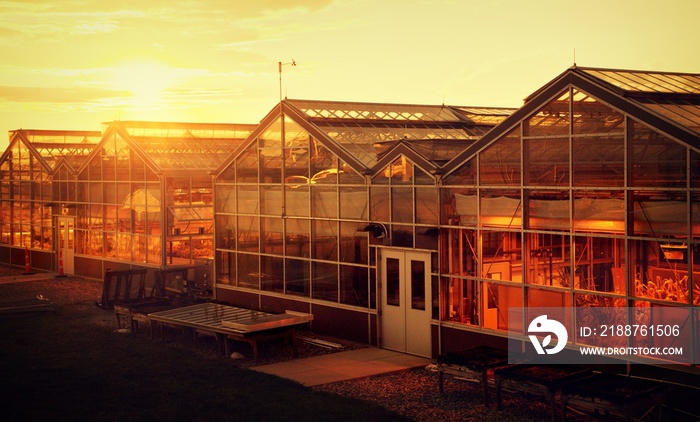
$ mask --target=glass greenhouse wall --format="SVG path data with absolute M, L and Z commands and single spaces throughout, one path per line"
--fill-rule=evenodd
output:
M 77 188 L 76 255 L 84 255 L 112 260 L 158 265 L 163 265 L 162 244 L 161 179 L 155 173 L 118 133 L 108 131 L 96 152 L 78 174 Z
M 74 213 L 74 208 L 67 205 L 74 202 L 74 186 L 70 182 L 73 178 L 72 172 L 87 156 L 100 138 L 100 132 L 82 131 L 18 130 L 10 132 L 10 144 L 0 159 L 0 249 L 3 255 L 3 262 L 24 265 L 24 248 L 33 256 L 31 261 L 38 268 L 49 270 L 55 269 L 55 263 L 51 256 L 65 232 L 56 232 L 58 216 Z
M 216 271 L 218 284 L 286 294 L 363 307 L 375 307 L 370 290 L 370 264 L 367 252 L 367 236 L 357 236 L 358 227 L 368 218 L 368 197 L 365 177 L 351 168 L 290 119 L 284 119 L 284 133 L 281 119 L 277 119 L 246 148 L 218 180 L 216 187 L 217 205 L 217 240 Z
M 386 290 L 400 287 L 394 254 L 414 251 L 426 254 L 429 283 L 422 299 L 408 298 L 409 304 L 430 310 L 434 354 L 461 348 L 486 337 L 505 339 L 512 333 L 524 335 L 524 322 L 507 318 L 508 308 L 560 307 L 682 307 L 697 311 L 700 299 L 700 148 L 696 128 L 700 126 L 700 111 L 688 97 L 675 106 L 676 97 L 664 100 L 658 95 L 685 85 L 697 91 L 696 75 L 665 79 L 663 75 L 572 68 L 531 96 L 522 108 L 512 113 L 498 110 L 485 119 L 466 117 L 471 124 L 490 119 L 495 127 L 460 129 L 460 120 L 430 107 L 342 103 L 286 100 L 270 114 L 231 162 L 222 167 L 216 179 L 216 280 L 218 297 L 248 306 L 275 309 L 295 307 L 331 318 L 347 336 L 353 324 L 365 324 L 350 314 L 367 315 L 370 342 L 382 343 L 392 328 L 383 316 L 401 297 L 387 297 Z M 314 329 L 333 331 L 322 316 L 314 320 Z M 700 327 L 699 312 L 691 312 L 691 327 Z M 405 283 L 408 290 L 421 288 L 415 277 Z M 622 79 L 638 83 L 621 88 Z
M 12 147 L 2 165 L 3 176 L 2 185 L 2 243 L 15 246 L 28 247 L 39 249 L 51 249 L 52 245 L 51 220 L 51 212 L 52 190 L 49 172 L 41 165 L 25 144 L 17 143 Z
M 441 190 L 441 320 L 456 328 L 464 327 L 525 334 L 523 325 L 508 319 L 508 308 L 555 307 L 697 307 L 700 303 L 700 157 L 697 146 L 673 138 L 630 114 L 570 84 L 538 109 L 532 111 L 444 176 Z M 697 328 L 697 311 L 689 314 Z
M 199 259 L 213 260 L 213 189 L 211 172 L 221 164 L 253 129 L 253 125 L 229 124 L 138 122 L 115 122 L 108 125 L 99 146 L 80 169 L 77 179 L 76 224 L 76 257 L 86 262 L 90 272 L 99 276 L 103 270 L 101 263 L 96 271 L 94 263 L 111 261 L 153 267 L 192 265 Z
M 313 330 L 411 352 L 393 343 L 397 330 L 421 332 L 430 349 L 412 353 L 432 356 L 486 339 L 501 341 L 513 333 L 524 336 L 524 322 L 507 318 L 508 309 L 555 307 L 578 309 L 596 307 L 679 308 L 690 310 L 685 336 L 700 336 L 700 75 L 571 68 L 529 97 L 521 109 L 357 103 L 285 99 L 257 125 L 127 122 L 108 123 L 102 132 L 14 130 L 9 147 L 0 158 L 0 260 L 22 266 L 25 249 L 37 257 L 41 268 L 56 269 L 58 253 L 71 259 L 70 272 L 100 279 L 106 268 L 142 266 L 153 268 L 190 265 L 201 259 L 214 261 L 217 299 L 246 307 L 283 312 L 286 308 L 314 313 Z M 390 316 L 396 308 L 402 316 L 416 311 L 421 317 Z
M 506 109 L 473 109 L 439 106 L 403 105 L 285 100 L 264 119 L 259 127 L 230 161 L 221 168 L 215 183 L 216 254 L 215 258 L 217 299 L 271 311 L 282 311 L 286 308 L 326 314 L 326 318 L 315 318 L 314 330 L 322 332 L 341 329 L 351 338 L 376 344 L 376 322 L 380 269 L 384 251 L 417 250 L 426 255 L 428 263 L 414 264 L 416 288 L 422 281 L 415 274 L 426 274 L 430 287 L 417 289 L 410 301 L 430 317 L 438 315 L 437 270 L 439 198 L 435 175 L 439 163 L 444 163 L 513 111 Z M 390 303 L 404 302 L 393 298 Z
M 28 130 L 12 131 L 9 145 L 0 162 L 2 190 L 0 194 L 0 252 L 3 262 L 24 266 L 24 248 L 32 253 L 32 267 L 56 271 L 59 260 L 64 262 L 66 273 L 100 278 L 107 267 L 190 265 L 201 259 L 211 260 L 213 256 L 213 198 L 212 173 L 250 133 L 255 126 L 240 124 L 134 122 L 105 123 L 104 132 Z M 39 257 L 39 250 L 47 253 Z

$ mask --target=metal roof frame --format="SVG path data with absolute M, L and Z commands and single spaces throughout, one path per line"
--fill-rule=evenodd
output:
M 216 170 L 217 175 L 222 173 L 236 157 L 282 115 L 291 119 L 313 137 L 319 140 L 326 148 L 361 174 L 371 174 L 389 160 L 386 156 L 401 152 L 413 157 L 428 170 L 437 168 L 436 163 L 420 154 L 410 143 L 420 141 L 472 143 L 516 109 L 488 107 L 460 107 L 441 105 L 398 104 L 285 99 L 276 105 L 261 121 L 259 125 L 223 165 Z M 353 152 L 349 146 L 356 147 Z
M 629 115 L 634 119 L 651 127 L 678 141 L 686 144 L 700 152 L 700 133 L 669 118 L 647 107 L 637 99 L 639 95 L 626 95 L 626 91 L 594 76 L 585 68 L 571 67 L 561 74 L 526 98 L 523 106 L 508 117 L 501 123 L 446 164 L 443 171 L 447 174 L 451 172 L 499 137 L 510 131 L 523 120 L 530 116 L 570 87 L 577 88 L 602 101 L 612 107 Z M 677 94 L 670 94 L 674 99 Z M 699 94 L 690 94 L 694 97 Z
M 183 175 L 190 174 L 194 171 L 211 173 L 227 160 L 237 143 L 241 142 L 258 126 L 249 124 L 207 123 L 159 122 L 147 121 L 116 121 L 102 124 L 106 127 L 99 143 L 83 165 L 77 171 L 82 172 L 85 167 L 113 135 L 118 135 L 150 168 L 156 174 Z M 206 132 L 231 132 L 241 134 L 234 137 L 197 137 L 199 131 Z
M 87 149 L 94 149 L 98 142 L 89 142 L 89 138 L 99 139 L 101 134 L 97 131 L 69 130 L 48 130 L 26 129 L 18 129 L 11 132 L 10 142 L 4 153 L 0 157 L 0 162 L 5 160 L 14 146 L 20 141 L 38 161 L 47 174 L 52 175 L 58 167 L 60 162 L 64 161 L 68 164 L 69 168 L 74 169 L 77 164 L 88 158 L 89 154 L 79 154 L 78 151 L 84 151 Z M 80 142 L 63 142 L 47 140 L 37 141 L 32 138 L 37 137 L 48 137 L 79 138 L 84 140 Z M 54 151 L 47 155 L 44 151 Z

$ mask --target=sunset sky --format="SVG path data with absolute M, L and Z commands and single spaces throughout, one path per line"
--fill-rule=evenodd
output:
M 700 2 L 684 0 L 527 1 L 513 0 L 376 0 L 204 0 L 192 1 L 164 0 L 21 0 L 0 2 L 0 148 L 7 146 L 7 131 L 18 128 L 99 130 L 101 122 L 120 120 L 257 123 L 279 100 L 278 62 L 291 63 L 282 67 L 283 96 L 303 99 L 519 107 L 522 99 L 575 63 L 582 66 L 700 73 L 700 56 L 697 51 Z

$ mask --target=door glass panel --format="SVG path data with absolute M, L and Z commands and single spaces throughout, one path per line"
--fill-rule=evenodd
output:
M 387 305 L 400 306 L 400 263 L 399 259 L 393 258 L 386 258 L 386 289 Z
M 68 249 L 74 249 L 74 231 L 73 222 L 69 220 L 68 225 Z
M 425 310 L 425 261 L 419 261 L 411 260 L 411 305 L 412 309 Z
M 63 221 L 60 221 L 59 226 L 59 236 L 60 248 L 64 248 L 65 246 L 65 226 Z

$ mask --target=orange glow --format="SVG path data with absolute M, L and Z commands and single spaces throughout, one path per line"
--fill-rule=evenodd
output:
M 149 109 L 162 108 L 167 101 L 166 91 L 176 83 L 178 78 L 176 70 L 158 62 L 142 60 L 143 61 L 135 61 L 111 68 L 109 72 L 109 80 L 110 88 L 126 91 L 131 95 L 125 101 L 125 106 L 132 109 Z
M 672 0 L 659 7 L 656 1 L 600 2 L 585 8 L 573 2 L 462 1 L 360 2 L 336 1 L 190 2 L 184 3 L 161 0 L 142 2 L 79 2 L 60 0 L 49 2 L 24 1 L 0 2 L 0 27 L 4 30 L 0 50 L 4 62 L 0 70 L 0 151 L 7 145 L 7 131 L 23 127 L 50 129 L 92 129 L 101 122 L 118 119 L 214 122 L 258 122 L 279 100 L 279 64 L 295 60 L 298 66 L 283 68 L 282 95 L 292 98 L 393 103 L 520 107 L 524 98 L 573 64 L 614 68 L 690 72 L 698 70 L 700 56 L 687 53 L 688 40 L 696 39 L 697 5 L 686 0 Z M 549 38 L 559 23 L 574 19 L 579 23 L 612 19 L 615 25 L 600 25 L 600 30 Z M 483 38 L 487 33 L 489 41 L 477 44 L 469 54 L 456 54 L 447 40 Z M 614 19 L 633 10 L 636 19 Z M 500 31 L 493 31 L 492 22 L 500 22 Z M 167 108 L 159 113 L 156 106 L 166 103 Z M 125 62 L 138 57 L 138 63 Z
M 608 232 L 624 232 L 624 221 L 606 220 L 581 220 L 575 222 L 575 229 L 580 230 L 592 230 Z
M 522 219 L 519 217 L 514 217 L 492 216 L 482 216 L 482 225 L 492 227 L 520 227 L 522 223 Z

